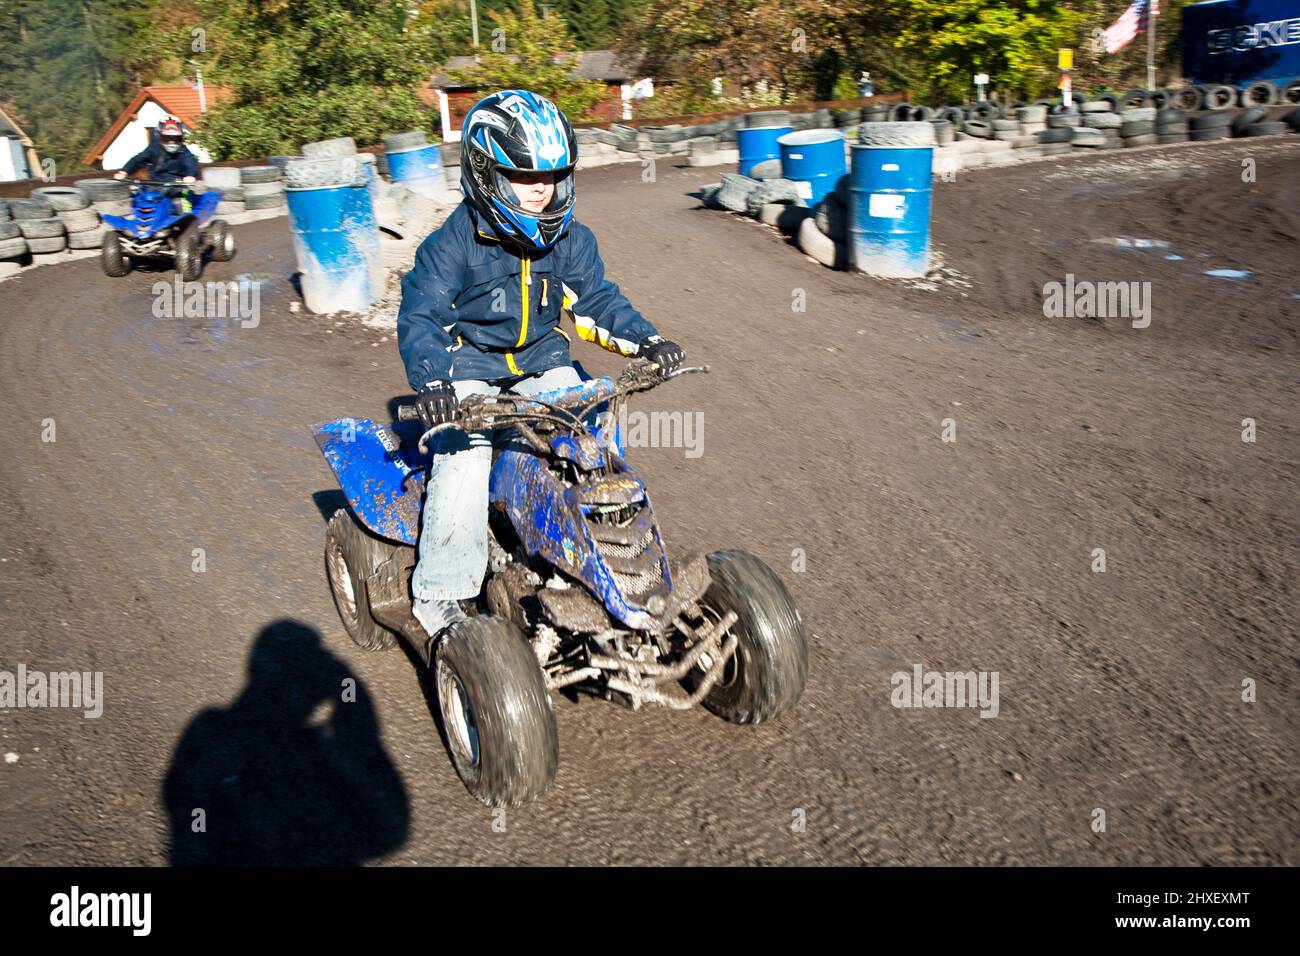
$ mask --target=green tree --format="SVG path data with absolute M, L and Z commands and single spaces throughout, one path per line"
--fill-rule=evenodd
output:
M 610 4 L 607 0 L 553 0 L 558 12 L 565 20 L 580 50 L 596 50 L 606 48 L 613 40 L 614 32 L 612 28 Z M 548 0 L 542 0 L 544 5 Z
M 972 75 L 979 71 L 990 74 L 994 88 L 1029 98 L 1053 90 L 1057 79 L 1056 56 L 1058 48 L 1075 46 L 1085 17 L 1078 7 L 1045 0 L 891 0 L 890 8 L 900 27 L 893 40 L 894 48 L 910 50 L 925 67 L 923 75 L 915 77 L 911 85 L 918 97 L 932 101 L 940 98 L 961 99 L 969 94 Z
M 837 73 L 842 39 L 837 32 L 836 19 L 843 16 L 842 0 L 656 0 L 643 6 L 631 8 L 631 15 L 617 41 L 617 48 L 623 57 L 640 60 L 640 72 L 653 76 L 671 75 L 691 94 L 686 98 L 706 109 L 711 103 L 708 89 L 711 78 L 739 79 L 743 98 L 759 103 L 766 99 L 757 92 L 762 82 L 782 102 L 810 92 L 821 77 L 828 95 Z
M 431 65 L 419 36 L 407 33 L 408 4 L 399 0 L 296 0 L 292 3 L 270 3 L 263 0 L 202 0 L 201 6 L 210 24 L 207 45 L 211 81 L 234 89 L 237 97 L 210 110 L 195 138 L 220 158 L 295 152 L 304 141 L 350 134 L 363 144 L 376 143 L 383 133 L 406 128 L 430 128 L 432 116 L 416 94 L 416 85 L 426 78 Z
M 442 65 L 450 56 L 466 54 L 472 52 L 472 34 L 471 19 L 467 3 L 462 0 L 424 0 L 408 22 L 408 34 L 419 59 L 431 65 Z
M 158 0 L 6 0 L 0 4 L 0 99 L 10 102 L 41 155 L 55 158 L 60 173 L 82 169 L 81 157 L 105 131 L 137 90 L 161 52 L 141 42 L 159 6 Z
M 503 48 L 495 51 L 489 41 L 474 68 L 452 71 L 453 79 L 489 89 L 524 88 L 548 97 L 572 120 L 577 121 L 588 117 L 593 106 L 606 96 L 604 83 L 578 79 L 571 76 L 577 64 L 576 48 L 563 18 L 555 15 L 544 17 L 526 0 L 517 13 L 506 11 L 490 13 L 490 20 Z

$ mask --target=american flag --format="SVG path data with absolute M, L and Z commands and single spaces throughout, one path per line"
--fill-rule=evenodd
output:
M 1132 42 L 1139 32 L 1147 27 L 1148 16 L 1155 16 L 1159 14 L 1159 0 L 1134 0 L 1123 14 L 1102 33 L 1105 53 L 1115 53 Z

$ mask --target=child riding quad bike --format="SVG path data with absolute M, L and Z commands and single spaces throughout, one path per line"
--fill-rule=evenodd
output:
M 173 259 L 177 272 L 184 281 L 197 280 L 201 275 L 204 252 L 214 261 L 229 261 L 235 254 L 234 236 L 227 222 L 211 218 L 222 195 L 220 191 L 210 190 L 198 196 L 189 212 L 178 212 L 172 200 L 186 191 L 185 184 L 173 182 L 132 181 L 132 213 L 127 217 L 104 215 L 101 220 L 112 230 L 104 236 L 101 249 L 101 263 L 104 273 L 111 277 L 122 277 L 130 272 L 136 259 Z
M 106 276 L 121 277 L 130 272 L 135 258 L 174 259 L 176 270 L 184 281 L 198 280 L 202 270 L 202 258 L 205 250 L 213 261 L 229 261 L 235 254 L 234 236 L 225 220 L 212 219 L 223 193 L 213 189 L 196 196 L 190 188 L 199 172 L 196 158 L 185 146 L 183 128 L 175 118 L 167 118 L 160 124 L 158 141 L 126 162 L 114 177 L 121 180 L 138 171 L 148 170 L 148 179 L 132 181 L 132 213 L 128 216 L 103 215 L 101 220 L 113 231 L 106 234 L 101 247 L 101 264 Z
M 527 90 L 503 90 L 485 97 L 466 114 L 462 126 L 461 183 L 465 201 L 422 243 L 404 280 L 397 341 L 415 399 L 391 428 L 347 418 L 316 427 L 317 438 L 353 508 L 333 515 L 327 538 L 327 568 L 348 633 L 364 647 L 390 647 L 394 631 L 405 638 L 433 674 L 446 739 L 458 773 L 473 794 L 490 805 L 520 804 L 544 792 L 555 772 L 558 750 L 549 690 L 601 695 L 637 708 L 646 702 L 682 709 L 701 703 L 731 721 L 757 724 L 793 707 L 805 685 L 806 651 L 799 615 L 777 576 L 754 557 L 732 550 L 669 561 L 644 485 L 625 462 L 616 412 L 628 395 L 653 388 L 684 371 L 682 347 L 663 338 L 607 277 L 592 229 L 573 219 L 577 146 L 574 130 L 553 102 Z M 572 361 L 560 316 L 568 314 L 579 337 L 635 360 L 619 378 L 586 379 Z
M 644 484 L 626 462 L 618 408 L 628 397 L 700 368 L 665 373 L 658 365 L 637 358 L 621 374 L 535 395 L 476 395 L 459 403 L 454 421 L 424 429 L 413 406 L 399 407 L 399 423 L 386 426 L 367 419 L 342 418 L 316 426 L 313 431 L 351 506 L 335 512 L 327 528 L 325 562 L 333 595 L 347 633 L 364 649 L 382 651 L 402 637 L 432 674 L 444 734 L 456 770 L 471 794 L 490 806 L 517 806 L 541 795 L 552 782 L 558 764 L 558 740 L 550 690 L 602 697 L 636 708 L 649 703 L 682 710 L 700 704 L 730 722 L 755 725 L 793 709 L 806 683 L 807 653 L 801 617 L 779 577 L 758 558 L 737 549 L 669 558 Z M 490 475 L 489 570 L 482 592 L 465 619 L 431 637 L 412 614 L 411 584 L 429 442 L 448 430 L 494 430 L 496 452 Z

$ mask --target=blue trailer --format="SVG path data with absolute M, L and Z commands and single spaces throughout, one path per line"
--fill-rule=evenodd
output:
M 1183 72 L 1191 83 L 1233 84 L 1242 87 L 1265 79 L 1280 86 L 1300 77 L 1300 0 L 1211 0 L 1186 6 L 1182 11 Z

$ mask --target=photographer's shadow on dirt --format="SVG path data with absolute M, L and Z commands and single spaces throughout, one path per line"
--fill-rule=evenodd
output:
M 354 866 L 400 848 L 408 837 L 409 805 L 400 776 L 383 748 L 368 690 L 346 665 L 325 648 L 317 631 L 293 620 L 279 620 L 265 627 L 257 636 L 249 658 L 247 687 L 229 708 L 207 708 L 192 721 L 176 748 L 162 794 L 171 823 L 170 862 L 177 866 Z

